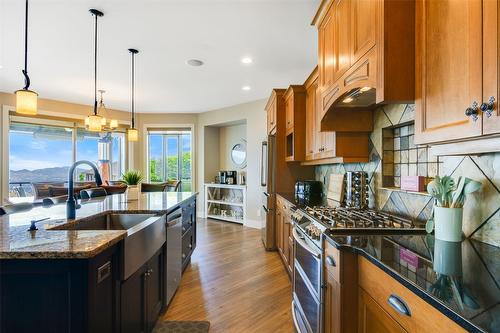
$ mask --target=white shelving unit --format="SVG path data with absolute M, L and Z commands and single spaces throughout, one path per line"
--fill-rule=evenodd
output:
M 246 185 L 231 185 L 210 183 L 206 183 L 204 187 L 205 213 L 207 218 L 211 218 L 226 221 L 243 224 L 246 219 Z

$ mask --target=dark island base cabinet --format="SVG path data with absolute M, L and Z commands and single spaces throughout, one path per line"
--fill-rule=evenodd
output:
M 164 286 L 162 278 L 164 274 L 164 249 L 161 249 L 144 265 L 136 272 L 121 284 L 121 297 L 120 301 L 121 307 L 121 333 L 128 333 L 151 332 L 161 312 L 163 301 L 163 290 Z
M 196 239 L 197 235 L 196 226 L 196 198 L 191 201 L 186 203 L 182 208 L 183 221 L 182 232 L 182 271 L 184 271 L 189 264 L 191 260 L 191 256 L 193 252 L 196 247 Z
M 117 268 L 116 247 L 112 247 L 92 259 L 64 259 L 42 260 L 38 259 L 30 260 L 0 260 L 0 333 L 19 333 L 34 332 L 41 333 L 73 333 L 116 332 L 116 298 L 117 290 L 116 279 L 118 275 Z

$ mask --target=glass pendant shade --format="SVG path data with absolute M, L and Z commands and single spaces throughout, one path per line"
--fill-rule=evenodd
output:
M 16 112 L 20 114 L 31 115 L 37 115 L 37 100 L 38 94 L 33 91 L 25 89 L 15 91 L 16 97 Z
M 87 117 L 88 121 L 88 130 L 94 132 L 100 132 L 102 129 L 102 120 L 101 122 L 102 117 L 98 115 L 91 115 Z
M 114 119 L 111 119 L 110 122 L 109 127 L 112 129 L 114 129 L 118 127 L 118 121 Z
M 102 126 L 106 126 L 107 122 L 107 120 L 104 116 L 103 118 L 102 116 L 101 123 Z
M 139 134 L 137 129 L 133 128 L 129 128 L 128 130 L 127 128 L 127 137 L 129 142 L 134 142 L 138 141 L 138 136 Z

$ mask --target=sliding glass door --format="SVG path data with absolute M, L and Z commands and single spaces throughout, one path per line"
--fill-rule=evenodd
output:
M 181 180 L 181 191 L 191 191 L 192 187 L 192 143 L 190 130 L 167 130 L 148 130 L 148 178 L 150 182 L 163 182 L 177 180 Z

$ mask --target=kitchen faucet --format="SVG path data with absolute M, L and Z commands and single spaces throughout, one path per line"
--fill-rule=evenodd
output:
M 87 164 L 93 169 L 94 173 L 95 181 L 97 186 L 101 186 L 102 182 L 101 177 L 97 168 L 91 161 L 82 160 L 74 163 L 71 167 L 69 171 L 68 180 L 68 197 L 66 205 L 67 207 L 66 211 L 67 213 L 67 219 L 75 219 L 76 215 L 76 202 L 74 192 L 74 172 L 77 166 L 83 164 Z

